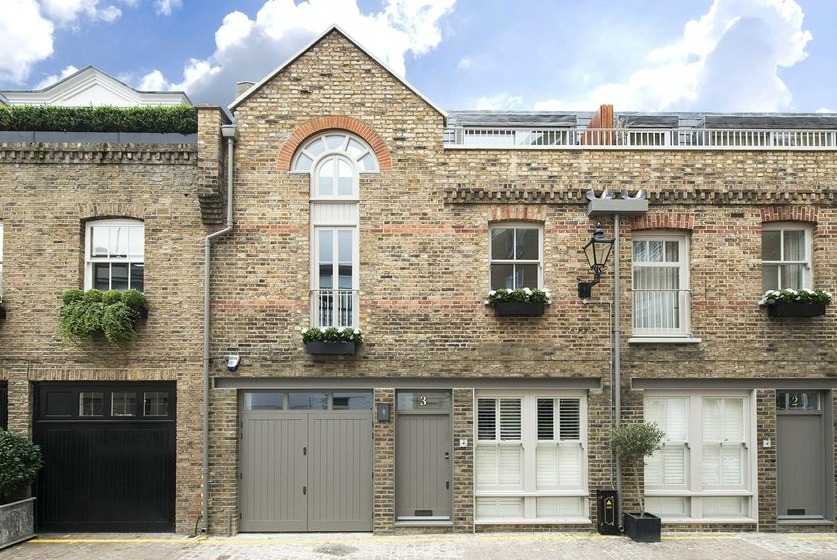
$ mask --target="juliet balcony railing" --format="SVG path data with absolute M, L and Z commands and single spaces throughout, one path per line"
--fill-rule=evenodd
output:
M 358 325 L 358 290 L 344 289 L 311 290 L 310 297 L 311 326 L 319 327 L 352 327 Z
M 742 129 L 703 129 L 699 128 L 633 129 L 542 128 L 480 127 L 452 126 L 444 130 L 444 146 L 450 148 L 558 149 L 682 149 L 777 150 L 837 150 L 837 130 Z
M 633 331 L 635 336 L 687 336 L 690 327 L 691 291 L 687 289 L 633 289 Z

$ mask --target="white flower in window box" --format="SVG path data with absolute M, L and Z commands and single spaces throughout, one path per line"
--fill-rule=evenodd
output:
M 508 316 L 529 317 L 542 316 L 545 310 L 545 306 L 551 304 L 551 296 L 548 290 L 526 288 L 515 289 L 502 289 L 489 291 L 486 303 L 494 308 L 496 316 Z

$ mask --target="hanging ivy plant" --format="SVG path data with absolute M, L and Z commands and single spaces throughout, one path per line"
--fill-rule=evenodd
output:
M 102 336 L 113 346 L 122 346 L 130 341 L 133 335 L 136 321 L 147 316 L 147 302 L 144 294 L 134 289 L 124 291 L 114 290 L 103 291 L 95 289 L 85 291 L 78 289 L 71 289 L 64 292 L 59 327 L 62 337 L 66 341 L 72 341 L 82 338 L 92 338 Z

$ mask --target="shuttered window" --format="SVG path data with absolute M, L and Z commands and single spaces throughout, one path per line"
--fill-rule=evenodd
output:
M 648 507 L 650 511 L 668 517 L 745 519 L 751 517 L 752 490 L 750 472 L 754 458 L 750 451 L 750 397 L 746 395 L 700 395 L 662 396 L 650 395 L 645 397 L 645 421 L 656 423 L 666 434 L 661 449 L 646 461 L 645 478 L 646 492 L 649 496 Z
M 477 413 L 476 434 L 477 440 L 475 470 L 477 493 L 477 519 L 484 521 L 534 518 L 543 519 L 577 519 L 586 517 L 586 410 L 583 398 L 544 395 L 478 397 L 476 404 Z

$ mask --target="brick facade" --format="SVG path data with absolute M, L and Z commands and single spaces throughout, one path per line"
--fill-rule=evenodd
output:
M 756 423 L 754 448 L 758 521 L 671 524 L 667 528 L 778 530 L 775 450 L 755 445 L 776 436 L 775 390 L 785 381 L 825 390 L 834 411 L 833 380 L 837 349 L 829 342 L 837 335 L 833 312 L 813 319 L 770 320 L 758 305 L 761 296 L 761 224 L 776 221 L 798 221 L 813 227 L 813 269 L 816 288 L 837 286 L 837 234 L 835 232 L 837 158 L 832 151 L 630 150 L 618 149 L 528 150 L 443 148 L 442 135 L 446 117 L 335 30 L 326 35 L 233 108 L 240 139 L 235 143 L 233 234 L 217 239 L 211 261 L 210 533 L 237 532 L 239 518 L 239 395 L 234 389 L 322 385 L 323 389 L 366 378 L 376 402 L 395 408 L 396 390 L 448 387 L 452 392 L 453 502 L 450 526 L 442 531 L 596 528 L 595 491 L 614 484 L 609 444 L 611 408 L 610 298 L 613 268 L 594 289 L 594 301 L 585 305 L 577 296 L 577 283 L 592 276 L 581 250 L 596 223 L 585 215 L 587 189 L 645 189 L 651 209 L 644 217 L 623 219 L 619 272 L 623 289 L 617 302 L 621 312 L 623 421 L 642 420 L 643 390 L 634 387 L 712 387 L 712 382 L 751 392 Z M 25 432 L 31 428 L 31 383 L 46 379 L 167 379 L 179 382 L 177 532 L 188 532 L 200 513 L 201 240 L 219 221 L 223 206 L 223 147 L 217 117 L 205 118 L 198 147 L 116 149 L 0 146 L 0 209 L 7 237 L 4 251 L 4 289 L 10 318 L 0 327 L 0 380 L 9 380 L 9 427 Z M 589 380 L 597 388 L 586 390 L 588 523 L 476 523 L 475 396 L 486 386 L 526 393 L 529 386 L 560 393 Z M 359 182 L 359 321 L 365 337 L 355 357 L 323 357 L 306 354 L 300 332 L 308 327 L 312 258 L 310 176 L 287 171 L 299 143 L 319 132 L 341 128 L 365 139 L 377 155 L 380 172 L 362 175 Z M 147 291 L 151 308 L 147 324 L 126 352 L 62 345 L 55 330 L 61 290 L 80 283 L 81 245 L 78 243 L 80 223 L 97 215 L 132 216 L 146 221 Z M 634 232 L 674 230 L 689 234 L 692 334 L 699 342 L 627 343 L 632 334 L 631 239 Z M 543 225 L 543 281 L 554 297 L 543 318 L 497 318 L 484 301 L 489 287 L 489 226 L 512 221 Z M 374 422 L 373 464 L 373 531 L 382 534 L 418 529 L 402 528 L 395 522 L 395 423 Z M 223 359 L 227 354 L 240 354 L 240 370 L 229 374 Z M 634 507 L 637 498 L 625 487 L 625 507 Z M 33 274 L 51 280 L 39 286 L 26 281 Z M 44 255 L 22 267 L 23 255 Z M 607 231 L 614 231 L 609 217 L 600 220 Z

